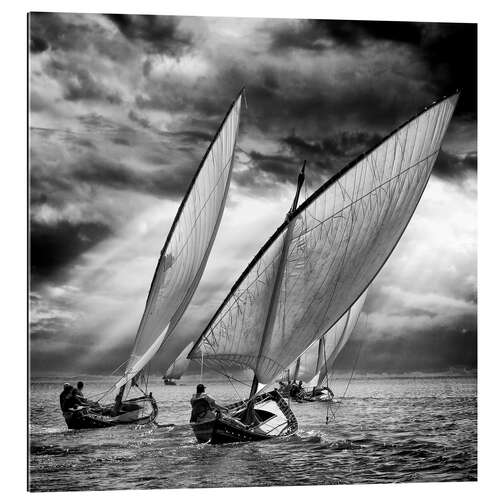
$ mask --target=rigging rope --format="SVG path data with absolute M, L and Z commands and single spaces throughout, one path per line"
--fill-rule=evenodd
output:
M 201 349 L 201 355 L 200 372 L 200 383 L 204 382 L 203 381 L 203 374 L 204 356 L 204 347 L 202 344 Z
M 353 377 L 357 365 L 364 340 L 364 336 L 360 342 L 357 353 L 355 361 L 353 365 L 349 379 L 341 398 L 339 404 L 334 411 L 331 412 L 332 416 L 332 420 L 335 420 L 338 411 L 340 407 L 340 405 L 343 401 L 347 392 Z M 366 315 L 365 317 L 365 331 L 367 322 Z M 328 425 L 328 415 L 327 413 L 326 422 Z M 328 407 L 327 411 L 330 409 Z
M 334 393 L 332 392 L 334 391 L 330 392 L 329 383 L 329 376 L 327 362 L 326 353 L 325 342 L 323 342 L 323 353 L 324 363 L 326 371 L 325 376 L 326 374 L 326 384 L 327 390 L 329 395 Z M 331 409 L 332 400 L 330 398 L 327 403 L 327 408 L 325 420 L 325 424 L 329 424 L 329 413 Z

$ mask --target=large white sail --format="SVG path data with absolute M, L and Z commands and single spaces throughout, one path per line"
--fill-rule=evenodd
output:
M 310 385 L 313 380 L 317 378 L 315 385 L 321 384 L 327 373 L 331 372 L 335 360 L 338 356 L 347 342 L 355 328 L 360 314 L 364 304 L 367 292 L 365 291 L 361 296 L 335 324 L 318 340 L 313 343 L 289 368 L 294 379 L 301 380 Z
M 188 367 L 190 362 L 187 356 L 193 346 L 194 342 L 190 342 L 177 358 L 174 362 L 166 371 L 164 377 L 168 379 L 180 379 Z
M 231 106 L 203 159 L 183 200 L 161 253 L 148 296 L 145 309 L 124 375 L 114 386 L 120 387 L 133 378 L 154 356 L 162 345 L 168 342 L 169 349 L 166 349 L 164 360 L 168 367 L 191 339 L 176 333 L 175 327 L 189 304 L 202 275 L 217 232 L 224 208 L 231 177 L 235 145 L 238 130 L 242 96 L 241 92 Z
M 328 181 L 302 204 L 271 237 L 240 277 L 189 355 L 193 358 L 201 358 L 199 346 L 203 349 L 204 362 L 224 370 L 236 364 L 251 368 L 260 383 L 269 383 L 313 343 L 328 331 L 362 295 L 389 257 L 409 222 L 427 183 L 458 98 L 457 94 L 438 102 L 399 128 L 372 150 L 346 167 Z

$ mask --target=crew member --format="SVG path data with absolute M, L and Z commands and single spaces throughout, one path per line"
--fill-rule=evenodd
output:
M 64 411 L 65 403 L 66 398 L 69 396 L 73 388 L 69 383 L 64 383 L 63 386 L 63 390 L 60 394 L 59 399 L 60 397 L 60 407 L 62 411 Z
M 198 384 L 196 390 L 196 394 L 193 395 L 190 401 L 192 408 L 190 422 L 200 422 L 212 420 L 216 417 L 215 411 L 226 411 L 226 408 L 217 404 L 214 398 L 205 393 L 206 387 L 202 384 Z

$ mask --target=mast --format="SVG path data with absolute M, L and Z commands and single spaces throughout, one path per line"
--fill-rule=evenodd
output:
M 280 257 L 276 278 L 274 283 L 269 307 L 263 332 L 260 346 L 258 356 L 259 363 L 263 352 L 269 340 L 269 335 L 274 325 L 279 294 L 281 287 L 288 251 L 293 231 L 293 224 L 290 224 L 287 229 Z M 304 160 L 302 167 L 298 175 L 296 191 L 292 205 L 286 217 L 287 222 L 291 219 L 297 207 L 299 196 L 305 177 L 305 171 L 306 161 Z M 249 398 L 251 399 L 257 391 L 258 387 L 258 380 L 257 375 L 254 375 Z
M 301 360 L 300 356 L 296 361 L 295 366 L 293 380 L 293 381 L 297 381 L 300 369 Z
M 321 363 L 321 358 L 322 354 L 324 351 L 324 344 L 325 340 L 323 335 L 319 340 L 318 349 L 318 354 L 316 367 L 315 372 L 318 373 L 320 369 Z

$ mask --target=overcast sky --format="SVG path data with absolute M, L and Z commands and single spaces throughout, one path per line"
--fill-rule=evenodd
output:
M 33 14 L 30 22 L 31 356 L 32 372 L 108 373 L 127 359 L 143 309 L 156 261 L 176 210 L 213 134 L 240 88 L 246 86 L 248 107 L 243 106 L 234 173 L 225 214 L 203 279 L 179 326 L 197 338 L 241 271 L 283 219 L 293 197 L 297 169 L 305 158 L 308 162 L 305 194 L 309 195 L 332 174 L 434 100 L 461 88 L 462 94 L 426 192 L 400 244 L 371 288 L 355 334 L 339 364 L 344 367 L 351 363 L 357 342 L 364 342 L 358 369 L 373 371 L 437 371 L 476 367 L 476 161 L 477 34 L 476 25 L 450 24 L 103 15 Z M 154 368 L 161 368 L 161 356 Z

